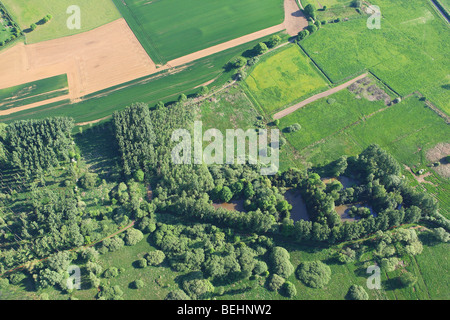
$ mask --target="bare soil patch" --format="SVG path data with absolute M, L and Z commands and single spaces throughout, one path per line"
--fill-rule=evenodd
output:
M 157 71 L 156 67 L 128 26 L 124 19 L 119 19 L 113 22 L 88 32 L 76 35 L 29 45 L 19 44 L 10 49 L 0 53 L 0 89 L 6 88 L 62 74 L 67 74 L 69 86 L 69 95 L 64 97 L 76 101 L 86 95 L 142 77 Z M 4 115 L 23 110 L 22 106 L 20 109 L 12 109 L 7 113 L 0 114 Z M 27 106 L 27 109 L 38 106 L 38 104 Z M 43 105 L 49 103 L 44 101 Z
M 438 162 L 441 164 L 438 166 L 433 168 L 437 173 L 443 177 L 448 178 L 450 178 L 450 163 L 448 163 L 445 159 L 446 157 L 450 155 L 450 143 L 439 143 L 433 148 L 427 151 L 426 158 L 433 163 Z

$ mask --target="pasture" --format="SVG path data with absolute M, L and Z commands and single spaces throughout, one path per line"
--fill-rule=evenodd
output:
M 375 29 L 371 30 L 367 28 L 365 19 L 358 19 L 340 23 L 326 25 L 321 30 L 302 41 L 301 45 L 335 83 L 349 78 L 365 69 L 369 69 L 401 95 L 405 96 L 416 91 L 420 91 L 433 103 L 448 114 L 450 113 L 450 91 L 448 87 L 448 77 L 450 61 L 450 57 L 447 53 L 450 49 L 450 35 L 448 26 L 431 5 L 429 1 L 422 0 L 413 2 L 405 0 L 394 1 L 375 0 L 371 3 L 380 6 L 382 13 L 381 29 Z
M 116 5 L 147 52 L 156 64 L 164 64 L 169 61 L 203 49 L 279 24 L 283 22 L 284 16 L 283 1 L 263 0 L 232 0 L 228 1 L 214 0 L 205 1 L 199 0 L 184 1 L 180 0 L 149 1 L 135 0 L 113 0 Z
M 27 43 L 34 43 L 47 40 L 55 39 L 80 33 L 91 30 L 120 18 L 121 16 L 111 0 L 98 0 L 94 1 L 86 0 L 79 0 L 75 2 L 70 0 L 2 0 L 2 2 L 8 10 L 14 19 L 25 32 Z M 67 21 L 71 14 L 67 14 L 68 7 L 75 4 L 80 7 L 81 19 L 81 29 L 74 29 L 72 30 L 67 27 Z M 52 14 L 52 19 L 48 22 L 44 24 L 40 21 L 48 14 Z M 29 28 L 32 23 L 37 25 L 36 30 L 30 32 Z
M 356 99 L 354 94 L 345 89 L 327 98 L 324 98 L 310 104 L 281 119 L 279 127 L 282 130 L 291 125 L 298 123 L 302 126 L 301 130 L 291 133 L 285 133 L 285 137 L 291 142 L 296 149 L 300 151 L 309 146 L 327 137 L 375 112 L 385 107 L 383 101 L 370 101 L 366 99 Z
M 316 93 L 323 91 L 328 88 L 328 83 L 324 76 L 320 73 L 310 60 L 301 50 L 297 45 L 288 45 L 264 56 L 258 64 L 250 71 L 245 83 L 251 95 L 268 115 L 283 108 L 289 104 L 302 100 Z
M 46 100 L 52 98 L 67 94 L 68 92 L 68 86 L 67 75 L 65 74 L 49 78 L 4 89 L 0 89 L 0 110 L 4 110 L 24 105 Z

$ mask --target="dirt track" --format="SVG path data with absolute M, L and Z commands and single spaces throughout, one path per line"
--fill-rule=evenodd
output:
M 364 74 L 359 76 L 354 79 L 336 87 L 326 91 L 313 96 L 301 102 L 283 110 L 277 113 L 272 117 L 275 119 L 280 119 L 313 102 L 319 99 L 329 96 L 342 90 L 348 87 L 355 82 L 368 76 L 367 72 Z
M 284 0 L 285 21 L 281 24 L 193 53 L 171 61 L 161 68 L 157 68 L 145 51 L 123 18 L 88 32 L 76 35 L 29 45 L 19 44 L 10 49 L 0 53 L 0 89 L 6 88 L 62 74 L 68 74 L 69 94 L 61 97 L 11 109 L 0 111 L 0 116 L 3 116 L 38 107 L 50 103 L 69 99 L 73 102 L 79 101 L 83 96 L 142 77 L 150 75 L 163 70 L 180 66 L 211 55 L 284 30 L 291 36 L 295 35 L 309 24 L 297 4 L 296 0 Z

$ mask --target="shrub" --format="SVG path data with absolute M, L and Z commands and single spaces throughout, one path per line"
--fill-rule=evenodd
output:
M 268 283 L 268 289 L 272 291 L 276 291 L 282 287 L 285 282 L 285 279 L 282 277 L 276 274 L 273 274 Z
M 282 294 L 290 298 L 294 297 L 297 295 L 297 291 L 295 285 L 288 281 L 287 281 L 283 284 L 282 289 Z
M 330 281 L 331 277 L 331 269 L 325 264 L 320 261 L 308 261 L 300 264 L 297 270 L 296 274 L 299 280 L 300 280 L 306 285 L 313 288 L 321 288 L 325 286 Z
M 253 268 L 253 273 L 257 275 L 262 275 L 266 273 L 267 270 L 268 272 L 268 267 L 266 263 L 263 261 L 258 261 L 255 265 L 254 270 Z
M 34 31 L 37 27 L 37 25 L 33 23 L 33 24 L 30 25 L 31 32 L 32 31 Z
M 157 250 L 155 251 L 149 252 L 146 256 L 146 260 L 148 261 L 148 265 L 155 266 L 160 265 L 164 260 L 166 256 L 165 255 L 163 251 Z
M 368 300 L 369 298 L 368 294 L 362 286 L 356 285 L 352 285 L 349 289 L 349 290 L 346 296 L 346 299 L 351 300 Z
M 132 287 L 136 289 L 140 289 L 144 287 L 144 282 L 141 280 L 137 280 L 132 283 Z
M 144 237 L 142 232 L 139 230 L 132 228 L 131 228 L 126 231 L 125 240 L 125 244 L 129 246 L 132 246 L 143 240 Z
M 290 256 L 287 250 L 281 247 L 275 247 L 270 254 L 269 258 L 271 267 L 273 272 L 274 273 L 282 277 L 287 278 L 294 272 L 294 268 L 290 261 Z
M 405 272 L 400 276 L 398 277 L 398 281 L 401 286 L 404 287 L 411 287 L 415 285 L 417 281 L 417 277 L 413 274 L 409 272 Z
M 266 53 L 268 50 L 268 48 L 266 44 L 262 42 L 258 43 L 254 48 L 254 51 L 256 55 L 260 55 Z
M 141 169 L 137 170 L 134 174 L 134 179 L 139 182 L 143 182 L 145 177 L 145 176 L 144 172 Z
M 268 43 L 268 47 L 271 48 L 278 46 L 281 42 L 282 41 L 281 37 L 277 35 L 273 35 L 269 40 Z
M 232 64 L 234 68 L 241 68 L 247 64 L 247 59 L 243 57 L 239 56 L 241 57 L 236 58 Z
M 191 300 L 191 299 L 184 291 L 180 290 L 176 290 L 168 293 L 165 299 L 166 300 Z
M 115 267 L 110 267 L 103 273 L 103 277 L 106 278 L 114 278 L 118 276 L 119 274 L 119 269 Z
M 290 126 L 285 128 L 285 132 L 290 133 L 299 131 L 301 129 L 301 125 L 297 123 L 294 124 Z
M 450 238 L 450 234 L 444 229 L 441 227 L 432 230 L 432 234 L 437 241 L 442 242 L 449 242 Z
M 135 263 L 136 267 L 139 268 L 143 268 L 147 267 L 148 264 L 146 259 L 144 258 L 140 258 L 142 259 L 138 259 Z
M 310 33 L 308 29 L 304 29 L 306 30 L 303 30 L 298 33 L 297 40 L 300 41 L 307 37 Z

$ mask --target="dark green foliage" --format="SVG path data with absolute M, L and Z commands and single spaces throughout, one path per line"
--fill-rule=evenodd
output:
M 300 41 L 306 38 L 310 33 L 308 29 L 304 29 L 306 30 L 303 30 L 298 33 L 297 40 Z
M 140 289 L 144 287 L 144 282 L 141 280 L 137 280 L 132 283 L 132 287 L 135 289 Z
M 134 104 L 123 111 L 115 112 L 113 118 L 116 138 L 122 158 L 123 168 L 126 175 L 130 175 L 134 172 L 141 169 L 146 172 L 155 165 L 155 157 L 154 150 L 155 136 L 148 106 L 145 104 Z
M 165 299 L 166 300 L 191 300 L 191 299 L 184 291 L 180 290 L 176 290 L 168 293 Z
M 415 285 L 417 281 L 417 278 L 413 273 L 409 272 L 404 272 L 402 275 L 397 278 L 397 279 L 399 283 L 402 287 L 411 287 Z
M 267 45 L 268 45 L 269 48 L 273 48 L 277 46 L 281 43 L 282 40 L 280 36 L 276 35 L 273 35 L 269 40 Z
M 268 48 L 266 44 L 262 42 L 259 43 L 255 46 L 254 51 L 256 55 L 260 55 L 266 53 L 268 50 Z
M 98 299 L 101 300 L 122 300 L 123 292 L 120 287 L 116 285 L 111 287 L 109 286 L 102 287 L 101 290 L 98 294 Z
M 160 265 L 164 260 L 166 256 L 165 255 L 163 251 L 157 250 L 148 253 L 145 258 L 147 259 L 149 265 L 154 266 Z
M 73 127 L 73 120 L 68 118 L 52 118 L 53 119 L 19 121 L 11 123 L 6 130 L 6 137 L 5 146 L 9 152 L 11 159 L 11 164 L 23 170 L 29 174 L 36 174 L 49 169 L 57 167 L 60 161 L 69 161 L 69 153 L 72 149 L 72 140 L 70 134 Z
M 284 295 L 287 297 L 292 298 L 296 296 L 297 294 L 297 290 L 294 284 L 288 281 L 286 281 L 283 285 L 281 289 L 283 295 Z
M 103 277 L 108 279 L 110 278 L 114 278 L 118 276 L 119 274 L 119 269 L 115 267 L 111 267 L 107 269 L 106 269 L 103 274 Z
M 313 288 L 322 288 L 327 285 L 331 278 L 331 271 L 330 267 L 320 261 L 308 261 L 306 262 L 302 262 L 299 266 L 296 272 L 298 279 L 302 281 L 306 285 Z
M 270 265 L 273 273 L 278 275 L 284 278 L 288 278 L 294 271 L 294 267 L 290 261 L 290 256 L 287 250 L 281 247 L 274 247 L 269 257 Z
M 129 246 L 135 245 L 136 244 L 142 240 L 143 240 L 144 237 L 142 232 L 139 230 L 132 228 L 131 228 L 126 231 L 125 240 L 125 244 Z
M 351 300 L 368 300 L 369 298 L 368 294 L 365 289 L 361 286 L 357 285 L 352 285 L 349 289 L 349 290 L 346 296 L 346 299 Z
M 285 279 L 282 277 L 276 274 L 273 274 L 268 283 L 268 289 L 272 291 L 276 291 L 280 289 L 283 285 L 285 283 Z

